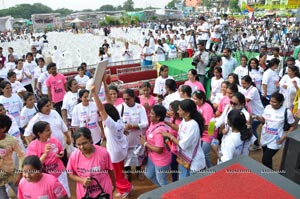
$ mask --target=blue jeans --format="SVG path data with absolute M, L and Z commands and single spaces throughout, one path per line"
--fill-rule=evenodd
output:
M 212 167 L 211 166 L 210 153 L 211 148 L 211 144 L 207 142 L 202 142 L 202 148 L 205 156 L 206 166 L 208 168 Z
M 145 172 L 145 176 L 155 184 L 159 187 L 168 184 L 168 179 L 167 179 L 169 167 L 169 165 L 165 166 L 155 166 L 150 158 L 148 156 L 147 166 L 146 164 Z
M 172 153 L 172 160 L 170 165 L 172 172 L 172 181 L 174 182 L 178 180 L 178 163 L 176 160 L 177 159 L 177 155 L 176 155 Z M 177 171 L 177 172 L 173 172 L 176 171 Z
M 190 176 L 190 171 L 191 170 L 187 169 L 180 164 L 178 165 L 179 175 L 179 180 L 183 179 L 189 176 Z
M 0 198 L 3 199 L 9 199 L 8 194 L 6 191 L 6 187 L 4 186 L 0 186 Z M 14 182 L 9 182 L 8 184 L 12 190 L 13 190 L 16 195 L 17 195 L 18 191 L 18 187 L 14 185 Z

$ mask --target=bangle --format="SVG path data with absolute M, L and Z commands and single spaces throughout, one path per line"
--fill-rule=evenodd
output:
M 146 147 L 147 143 L 146 141 L 143 146 Z

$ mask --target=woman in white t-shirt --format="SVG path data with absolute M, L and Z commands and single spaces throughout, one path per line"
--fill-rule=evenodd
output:
M 125 170 L 129 180 L 131 176 L 131 166 L 136 166 L 136 171 L 141 171 L 141 162 L 138 156 L 134 154 L 134 150 L 139 143 L 140 145 L 140 135 L 142 135 L 144 130 L 148 127 L 148 119 L 146 111 L 143 105 L 135 102 L 136 97 L 132 89 L 126 89 L 123 93 L 123 97 L 124 103 L 118 105 L 117 108 L 120 114 L 121 118 L 125 124 L 125 131 L 127 135 L 128 147 L 127 157 L 125 159 Z M 139 173 L 139 179 L 143 179 L 142 173 Z
M 12 92 L 12 88 L 10 82 L 6 81 L 2 81 L 0 84 L 0 89 L 1 93 L 0 98 L 0 103 L 3 104 L 9 115 L 12 115 L 15 119 L 17 123 L 19 128 L 20 128 L 20 113 L 23 106 L 23 103 L 21 99 L 17 94 L 13 94 Z
M 271 94 L 272 94 L 278 90 L 279 86 L 279 77 L 277 71 L 278 66 L 280 62 L 280 60 L 275 58 L 273 58 L 269 63 L 267 66 L 267 70 L 264 72 L 262 80 L 262 101 L 264 106 L 268 105 L 269 103 L 270 98 Z
M 20 128 L 22 128 L 24 130 L 27 126 L 29 122 L 34 116 L 37 112 L 38 111 L 36 106 L 34 102 L 34 94 L 29 92 L 25 92 L 23 96 L 23 98 L 25 106 L 22 108 L 20 116 Z
M 294 100 L 296 95 L 297 90 L 300 88 L 299 68 L 296 66 L 288 66 L 288 74 L 283 76 L 279 83 L 280 85 L 280 93 L 282 93 L 285 97 L 284 103 L 283 105 L 287 108 L 291 110 L 292 110 L 294 104 Z
M 16 67 L 16 61 L 13 55 L 14 54 L 10 54 L 9 56 L 8 54 L 8 62 L 5 63 L 5 68 L 9 71 L 13 71 Z
M 77 81 L 80 88 L 81 89 L 85 89 L 86 87 L 87 82 L 89 79 L 89 78 L 86 74 L 85 76 L 85 71 L 83 66 L 79 66 L 77 69 L 78 73 L 79 74 L 75 76 L 75 80 Z
M 153 93 L 157 95 L 162 95 L 163 97 L 166 93 L 165 83 L 167 79 L 173 79 L 173 77 L 168 75 L 169 70 L 168 66 L 164 65 L 163 64 L 160 68 L 159 73 L 160 76 L 156 78 L 154 87 L 153 92 Z
M 77 129 L 80 127 L 84 127 L 88 128 L 91 132 L 93 140 L 93 144 L 99 145 L 100 146 L 102 138 L 104 138 L 103 133 L 102 126 L 99 114 L 98 113 L 97 108 L 95 103 L 89 101 L 89 91 L 85 89 L 83 89 L 79 91 L 79 97 L 80 103 L 75 106 L 73 110 L 72 117 L 71 126 Z
M 273 168 L 272 161 L 273 156 L 276 154 L 283 145 L 288 133 L 292 132 L 294 129 L 294 123 L 295 121 L 291 111 L 283 106 L 284 97 L 280 92 L 276 92 L 271 95 L 270 100 L 270 104 L 265 107 L 264 112 L 262 116 L 255 116 L 254 119 L 258 119 L 259 121 L 264 123 L 262 129 L 260 141 L 263 149 L 263 153 L 262 162 L 263 164 L 271 169 Z M 288 124 L 290 124 L 290 128 L 285 132 L 283 128 L 285 119 L 286 118 Z
M 240 110 L 236 109 L 232 109 L 228 114 L 227 118 L 228 124 L 231 128 L 230 127 L 230 131 L 227 136 L 225 136 L 222 140 L 221 148 L 219 154 L 219 161 L 224 162 L 240 156 L 242 155 L 246 155 L 250 154 L 248 149 L 251 143 L 252 137 L 252 132 L 247 127 L 247 121 L 245 116 Z
M 125 125 L 121 119 L 117 109 L 116 109 L 114 105 L 108 103 L 103 105 L 98 96 L 95 92 L 95 88 L 93 84 L 91 87 L 91 92 L 94 97 L 95 103 L 103 121 L 104 127 L 104 132 L 106 139 L 106 147 L 111 159 L 114 170 L 116 181 L 116 188 L 118 192 L 116 195 L 118 197 L 126 198 L 129 194 L 132 189 L 131 183 L 126 179 L 123 171 L 124 169 L 124 160 L 127 156 L 128 144 L 126 137 L 123 132 L 124 132 Z
M 178 137 L 179 138 L 175 138 L 171 133 L 163 133 L 163 137 L 168 137 L 172 142 L 178 146 L 178 155 L 180 154 L 190 161 L 190 168 L 187 168 L 180 164 L 178 165 L 179 173 L 179 180 L 189 176 L 194 173 L 203 169 L 206 167 L 205 158 L 203 150 L 201 146 L 201 140 L 202 134 L 204 130 L 204 120 L 201 114 L 197 111 L 197 107 L 194 101 L 190 99 L 186 99 L 179 102 L 179 108 L 178 113 L 181 118 L 183 118 L 182 122 L 179 124 Z
M 78 91 L 79 88 L 78 83 L 75 79 L 70 79 L 69 81 L 68 79 L 67 86 L 68 92 L 64 95 L 62 107 L 62 117 L 65 123 L 68 127 L 69 128 L 71 127 L 71 123 L 73 110 L 74 108 L 78 103 L 79 96 Z
M 149 46 L 149 40 L 146 40 L 145 44 L 142 50 L 142 55 L 143 61 L 142 66 L 146 68 L 149 67 L 153 68 L 152 67 L 152 56 L 154 55 L 153 51 Z
M 259 66 L 259 61 L 255 58 L 251 58 L 248 63 L 250 64 L 248 64 L 248 68 L 249 74 L 248 74 L 252 79 L 253 83 L 255 84 L 257 89 L 261 92 L 261 88 L 263 73 L 264 73 L 263 69 Z
M 17 81 L 21 82 L 24 87 L 25 87 L 27 91 L 32 92 L 33 92 L 32 85 L 31 87 L 31 82 L 32 76 L 30 70 L 27 68 L 26 70 L 23 66 L 23 60 L 21 59 L 19 59 L 17 63 L 17 66 L 15 70 L 13 71 L 16 73 Z
M 243 55 L 241 55 L 240 61 L 241 65 L 237 67 L 234 71 L 234 73 L 238 75 L 239 83 L 240 85 L 242 80 L 242 79 L 246 74 L 247 76 L 249 72 L 248 71 L 247 63 L 248 59 L 247 56 Z
M 261 101 L 260 95 L 258 90 L 252 80 L 250 76 L 247 75 L 242 78 L 242 85 L 245 90 L 245 95 L 248 108 L 252 115 L 262 116 L 264 107 Z M 258 120 L 254 119 L 253 118 L 251 125 L 253 133 L 256 138 L 258 138 L 258 134 L 257 133 L 257 129 L 260 123 Z M 258 139 L 254 142 L 254 144 L 248 149 L 251 151 L 255 151 L 261 149 L 260 145 L 259 147 Z

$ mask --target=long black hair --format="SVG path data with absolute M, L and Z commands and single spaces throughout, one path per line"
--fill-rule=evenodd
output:
M 240 139 L 245 142 L 245 141 L 250 140 L 252 136 L 252 132 L 251 131 L 247 126 L 247 121 L 244 114 L 239 110 L 237 109 L 232 109 L 228 114 L 228 124 L 233 128 L 239 131 L 240 133 Z
M 181 101 L 180 101 L 179 105 L 182 110 L 186 112 L 190 113 L 190 115 L 191 119 L 195 120 L 197 123 L 199 127 L 200 131 L 200 136 L 201 138 L 204 130 L 204 119 L 201 114 L 197 111 L 197 107 L 194 101 L 190 99 L 185 99 Z

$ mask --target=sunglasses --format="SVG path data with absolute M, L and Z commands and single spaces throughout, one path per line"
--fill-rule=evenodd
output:
M 230 101 L 230 104 L 234 106 L 236 106 L 240 104 Z

